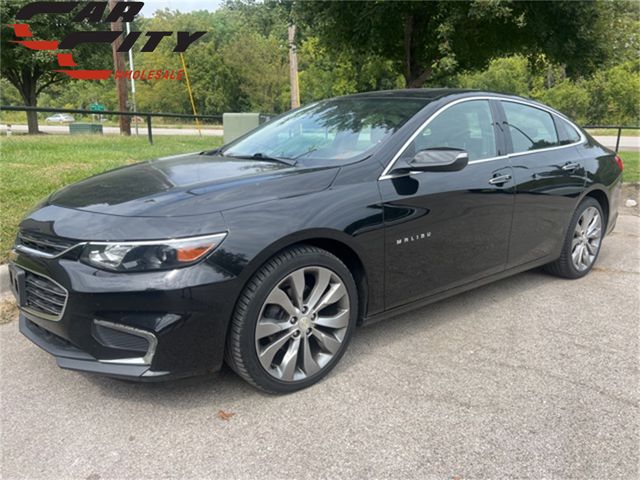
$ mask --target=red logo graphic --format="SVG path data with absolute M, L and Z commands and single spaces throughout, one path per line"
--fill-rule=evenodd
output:
M 28 23 L 16 23 L 8 25 L 13 28 L 16 38 L 21 38 L 13 42 L 31 50 L 42 51 L 71 50 L 83 43 L 106 43 L 111 44 L 123 35 L 124 31 L 87 31 L 71 32 L 63 40 L 28 40 L 34 36 Z M 38 1 L 26 5 L 17 13 L 16 18 L 23 21 L 39 14 L 69 14 L 82 2 L 76 1 Z M 144 6 L 144 2 L 118 2 L 103 21 L 114 22 L 120 19 L 124 22 L 131 22 Z M 80 22 L 101 23 L 108 2 L 91 1 L 85 2 L 85 6 L 72 18 L 71 22 Z M 89 80 L 105 80 L 115 73 L 111 70 L 89 70 L 64 68 L 56 70 L 74 79 Z M 176 45 L 172 52 L 184 52 L 194 42 L 207 33 L 203 31 L 194 32 L 178 31 Z M 141 49 L 142 52 L 153 52 L 164 37 L 171 36 L 173 32 L 163 31 L 150 31 L 145 33 L 148 39 Z M 133 31 L 125 35 L 117 51 L 128 52 L 143 33 Z M 71 53 L 57 53 L 58 66 L 74 68 L 78 66 Z M 147 75 L 148 79 L 181 78 L 181 75 L 167 74 Z M 116 71 L 115 76 L 135 77 L 136 72 L 126 71 Z M 152 71 L 149 72 L 163 72 L 160 70 Z

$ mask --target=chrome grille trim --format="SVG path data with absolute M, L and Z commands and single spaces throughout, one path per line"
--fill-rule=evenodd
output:
M 55 258 L 61 256 L 85 242 L 77 242 L 73 240 L 34 233 L 20 231 L 17 236 L 14 249 L 19 252 L 25 253 L 30 255 L 47 258 Z
M 68 300 L 68 290 L 51 278 L 47 276 L 17 264 L 15 265 L 27 273 L 25 280 L 25 292 L 27 304 L 19 308 L 29 315 L 39 318 L 51 321 L 59 321 L 64 315 Z

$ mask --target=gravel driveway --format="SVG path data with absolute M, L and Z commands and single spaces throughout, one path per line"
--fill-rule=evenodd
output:
M 342 362 L 323 383 L 289 397 L 260 394 L 227 371 L 205 377 L 164 384 L 135 384 L 59 370 L 49 356 L 17 333 L 17 321 L 0 327 L 1 375 L 2 478 L 90 479 L 195 478 L 487 478 L 542 477 L 594 479 L 638 477 L 640 435 L 639 426 L 640 216 L 622 216 L 615 233 L 606 239 L 595 271 L 580 281 L 564 281 L 533 270 L 359 331 Z

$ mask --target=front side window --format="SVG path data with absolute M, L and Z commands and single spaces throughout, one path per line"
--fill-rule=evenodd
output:
M 550 113 L 537 108 L 517 103 L 503 101 L 502 104 L 511 136 L 514 153 L 525 152 L 559 145 L 559 140 L 553 119 Z
M 300 161 L 315 161 L 319 162 L 344 161 L 369 153 L 389 137 L 408 120 L 427 104 L 426 100 L 399 98 L 355 98 L 351 97 L 320 102 L 295 111 L 271 122 L 223 151 L 223 155 L 234 157 L 270 156 Z
M 439 114 L 427 124 L 403 153 L 401 158 L 408 161 L 418 152 L 425 149 L 450 148 L 462 149 L 468 153 L 470 160 L 484 159 L 497 156 L 497 152 L 493 122 L 489 102 L 485 100 L 472 100 L 453 105 Z

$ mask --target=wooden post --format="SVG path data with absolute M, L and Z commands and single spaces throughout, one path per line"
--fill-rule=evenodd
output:
M 291 23 L 288 27 L 289 53 L 290 75 L 291 105 L 292 110 L 300 106 L 300 99 L 298 79 L 298 68 L 296 44 L 295 43 L 296 26 Z
M 128 111 L 127 102 L 127 98 L 128 94 L 127 89 L 126 79 L 122 77 L 116 77 L 116 83 L 118 98 L 119 111 Z M 124 53 L 117 51 L 122 42 L 122 35 L 112 43 L 112 48 L 115 71 L 125 71 L 125 66 Z M 131 136 L 131 120 L 130 116 L 124 115 L 119 115 L 119 121 L 120 133 L 127 136 Z M 123 24 L 121 18 L 118 18 L 117 21 L 111 23 L 111 30 L 123 32 Z M 109 9 L 112 10 L 118 2 L 118 0 L 108 0 Z

